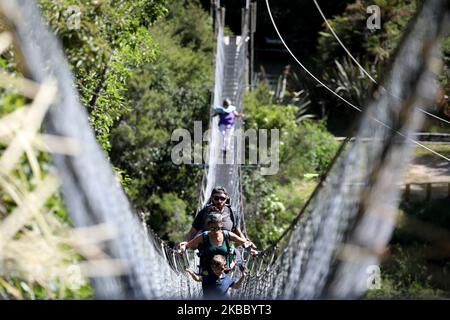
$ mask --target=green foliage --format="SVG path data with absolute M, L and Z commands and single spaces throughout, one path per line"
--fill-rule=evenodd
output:
M 280 200 L 285 206 L 285 211 L 281 214 L 284 215 L 280 218 L 284 221 L 285 225 L 291 224 L 293 217 L 297 216 L 311 195 L 315 188 L 317 184 L 317 179 L 311 180 L 301 180 L 295 179 L 286 184 L 281 184 L 277 185 L 276 190 L 276 194 Z
M 73 222 L 70 217 L 65 206 L 62 198 L 60 194 L 54 194 L 47 200 L 46 204 L 46 208 L 50 211 L 68 226 L 73 227 Z
M 14 90 L 6 90 L 0 87 L 0 117 L 1 117 L 14 111 L 19 108 L 24 106 L 29 100 L 21 95 L 17 94 Z M 0 58 L 0 69 L 5 72 L 13 76 L 22 76 L 19 70 L 16 62 L 14 59 L 15 54 L 13 50 L 6 50 Z M 0 25 L 0 32 L 2 31 Z
M 259 247 L 265 247 L 277 239 L 297 214 L 311 193 L 316 181 L 308 182 L 304 179 L 305 174 L 315 174 L 320 173 L 325 169 L 337 150 L 338 145 L 331 134 L 327 132 L 324 121 L 301 120 L 298 113 L 301 106 L 290 104 L 286 105 L 276 104 L 271 104 L 272 98 L 267 86 L 261 86 L 244 96 L 244 109 L 246 116 L 246 129 L 280 129 L 280 159 L 279 172 L 273 176 L 261 176 L 258 170 L 244 173 L 244 192 L 246 200 L 247 224 L 247 230 L 250 236 Z
M 439 80 L 445 93 L 449 96 L 450 90 L 450 36 L 447 36 L 442 43 L 443 59 L 444 64 L 443 68 L 443 72 L 439 75 Z
M 12 112 L 25 104 L 26 100 L 24 97 L 13 93 L 5 93 L 7 92 L 0 94 L 0 104 L 2 107 L 0 110 L 0 116 L 2 116 Z
M 280 129 L 280 172 L 277 176 L 278 181 L 287 181 L 294 177 L 302 179 L 304 174 L 323 171 L 337 150 L 337 144 L 334 140 L 333 136 L 327 132 L 324 121 L 317 121 L 305 120 L 301 121 L 296 117 L 298 113 L 298 106 L 294 105 L 284 105 L 270 104 L 270 96 L 268 96 L 268 91 L 265 87 L 261 87 L 244 97 L 244 105 L 247 118 L 246 123 L 246 128 L 261 129 Z
M 415 0 L 404 1 L 392 0 L 374 1 L 381 8 L 381 30 L 371 30 L 367 28 L 366 23 L 368 16 L 365 8 L 375 3 L 365 0 L 360 0 L 348 5 L 343 13 L 330 19 L 329 22 L 338 36 L 347 48 L 360 63 L 377 81 L 381 81 L 393 57 L 403 35 L 416 12 L 419 2 Z M 329 87 L 350 102 L 363 108 L 372 91 L 373 85 L 368 77 L 362 74 L 357 65 L 350 60 L 335 38 L 324 24 L 323 31 L 319 34 L 315 64 L 320 66 L 320 76 Z M 319 95 L 324 89 L 311 87 L 308 93 L 318 98 L 315 103 L 324 106 L 327 111 L 329 120 L 328 128 L 341 135 L 349 135 L 348 124 L 355 116 L 356 112 L 342 101 L 330 95 Z M 439 76 L 439 81 L 442 87 L 442 96 L 449 95 L 449 75 L 448 70 L 450 62 L 449 36 L 443 42 L 444 69 Z M 442 125 L 434 125 L 431 120 L 427 126 L 427 131 L 446 131 Z M 443 113 L 445 103 L 440 103 L 434 111 Z
M 123 170 L 117 167 L 114 167 L 114 170 L 121 184 L 121 185 L 127 194 L 130 194 L 132 191 L 131 187 L 132 183 L 132 178 Z
M 320 173 L 324 171 L 337 150 L 337 144 L 332 136 L 326 130 L 323 122 L 303 121 L 292 130 L 281 136 L 283 145 L 280 149 L 280 169 L 277 175 L 268 177 L 259 176 L 258 172 L 249 173 L 244 185 L 246 196 L 251 205 L 247 206 L 249 218 L 248 231 L 263 247 L 275 241 L 298 213 L 312 192 L 316 182 L 309 182 L 303 176 L 313 173 Z M 274 207 L 279 208 L 278 202 L 282 204 L 283 209 L 274 210 Z
M 294 131 L 287 135 L 284 144 L 287 146 L 281 156 L 281 171 L 277 178 L 281 181 L 289 181 L 294 177 L 303 178 L 306 173 L 322 173 L 327 167 L 337 150 L 338 145 L 334 138 L 325 128 L 325 121 L 314 121 L 308 120 L 302 122 Z
M 387 67 L 393 56 L 402 36 L 418 7 L 418 2 L 414 0 L 406 1 L 386 0 L 374 2 L 381 7 L 381 29 L 371 31 L 366 26 L 367 14 L 365 8 L 373 3 L 363 0 L 359 0 L 347 6 L 343 13 L 329 20 L 332 27 L 344 44 L 369 74 L 378 81 L 381 81 Z M 320 67 L 321 76 L 326 84 L 347 100 L 356 105 L 364 108 L 365 103 L 368 99 L 373 87 L 370 79 L 361 72 L 356 64 L 351 61 L 326 26 L 324 25 L 319 37 L 315 61 Z M 328 128 L 341 135 L 349 135 L 348 125 L 357 113 L 342 101 L 330 95 L 320 95 L 321 88 L 310 87 L 309 93 L 318 98 L 315 103 L 325 106 L 328 113 Z M 449 95 L 450 89 L 449 85 L 450 45 L 450 36 L 443 40 L 443 53 L 444 67 L 438 78 L 442 88 L 442 96 Z M 439 122 L 428 118 L 424 130 L 444 132 L 448 129 Z M 434 111 L 442 113 L 445 103 L 440 103 Z
M 203 121 L 203 129 L 207 129 L 210 98 L 209 90 L 212 86 L 212 52 L 214 40 L 209 16 L 194 1 L 174 1 L 170 3 L 168 15 L 150 27 L 149 32 L 153 40 L 158 44 L 159 53 L 153 62 L 143 65 L 140 70 L 130 77 L 126 97 L 133 109 L 130 113 L 124 114 L 111 131 L 111 159 L 114 165 L 122 170 L 129 179 L 127 191 L 135 207 L 149 213 L 148 224 L 164 238 L 178 241 L 189 227 L 192 212 L 196 209 L 198 194 L 198 182 L 201 178 L 201 169 L 187 165 L 178 166 L 172 163 L 171 154 L 172 147 L 177 143 L 170 140 L 174 129 L 184 128 L 193 134 L 194 121 Z M 173 201 L 173 206 L 167 205 Z
M 438 199 L 430 202 L 401 203 L 399 214 L 414 219 L 414 224 L 426 223 L 426 227 L 421 228 L 419 233 L 410 231 L 418 228 L 411 228 L 409 220 L 397 225 L 390 243 L 389 256 L 381 265 L 382 286 L 380 290 L 368 290 L 365 296 L 370 299 L 387 298 L 446 298 L 450 298 L 450 284 L 448 280 L 448 274 L 450 270 L 450 262 L 441 241 L 429 241 L 433 236 L 432 226 L 438 230 L 450 230 L 450 220 L 448 216 L 450 205 L 448 199 Z
M 283 223 L 282 215 L 285 211 L 285 207 L 273 192 L 262 199 L 259 210 L 258 210 L 247 218 L 246 222 L 248 231 L 251 238 L 259 248 L 267 248 L 267 246 L 277 240 L 288 224 Z
M 32 254 L 41 254 L 38 252 L 34 252 L 29 255 L 16 257 L 17 261 L 9 258 L 8 263 L 19 267 L 12 272 L 4 269 L 0 270 L 0 297 L 7 299 L 46 299 L 50 298 L 83 299 L 92 298 L 93 293 L 90 284 L 83 279 L 79 286 L 69 286 L 69 279 L 55 276 L 48 278 L 43 283 L 31 278 L 21 269 L 28 264 L 27 257 L 31 264 L 36 264 L 36 258 L 39 262 L 39 258 L 33 257 Z M 61 238 L 73 225 L 60 194 L 55 193 L 46 200 L 43 208 L 34 212 L 34 216 L 8 243 L 8 247 L 14 247 L 15 241 L 19 241 L 26 232 L 33 232 L 40 235 L 48 241 L 46 250 L 50 250 L 55 245 L 58 256 L 54 257 L 56 261 L 48 261 L 53 273 L 60 275 L 66 273 L 65 269 L 71 265 L 76 266 L 82 259 L 71 247 L 66 244 L 67 238 Z M 33 192 L 39 179 L 35 176 L 27 157 L 23 155 L 16 169 L 11 172 L 11 176 L 16 182 L 22 193 Z M 0 187 L 0 223 L 18 206 L 13 198 Z M 37 153 L 37 159 L 40 165 L 42 178 L 46 177 L 51 172 L 51 159 L 48 153 Z M 22 247 L 26 251 L 31 249 Z M 35 245 L 31 241 L 30 246 Z M 16 250 L 20 250 L 20 244 Z M 36 212 L 43 211 L 43 214 Z M 63 262 L 61 257 L 65 257 Z M 13 296 L 12 292 L 16 292 Z
M 65 286 L 68 284 L 62 284 L 60 280 L 53 284 L 54 287 L 52 291 L 45 288 L 37 282 L 30 282 L 18 277 L 5 277 L 3 280 L 8 283 L 8 291 L 2 282 L 0 280 L 0 297 L 3 299 L 17 299 L 17 296 L 13 296 L 10 291 L 11 289 L 16 291 L 18 296 L 22 299 L 29 300 L 65 299 L 72 299 L 76 300 L 85 299 L 92 299 L 94 295 L 93 289 L 89 283 L 84 283 L 79 286 L 70 288 Z
M 42 300 L 51 298 L 78 299 L 88 299 L 93 297 L 92 287 L 89 282 L 82 278 L 80 278 L 81 283 L 76 286 L 70 284 L 71 279 L 55 277 L 47 279 L 42 283 L 30 278 L 22 269 L 18 268 L 12 272 L 6 270 L 1 270 L 0 279 L 0 297 L 4 299 L 37 299 Z M 51 242 L 58 242 L 58 255 L 67 257 L 65 261 L 60 261 L 61 258 L 55 256 L 55 261 L 49 262 L 52 272 L 60 275 L 66 273 L 65 269 L 70 267 L 71 265 L 76 267 L 82 259 L 72 248 L 64 244 L 67 239 L 60 239 L 61 233 L 70 228 L 72 224 L 61 198 L 58 194 L 54 194 L 46 202 L 44 209 L 48 215 L 54 215 L 59 219 L 49 224 L 42 230 L 32 221 L 24 227 L 28 231 L 40 233 L 42 237 L 51 236 Z M 4 193 L 0 191 L 0 205 L 7 211 L 12 212 L 15 207 Z M 16 263 L 19 267 L 28 264 L 23 255 L 16 261 L 9 259 L 10 264 Z M 9 247 L 14 246 L 14 241 L 18 241 L 24 234 L 23 230 L 18 232 L 10 242 Z M 39 258 L 28 256 L 30 260 Z M 33 252 L 34 254 L 38 255 L 40 252 Z M 0 223 L 2 219 L 2 215 L 0 215 Z M 29 262 L 35 264 L 35 260 Z
M 121 117 L 132 109 L 127 92 L 130 80 L 142 66 L 154 61 L 158 50 L 148 29 L 156 20 L 167 12 L 165 0 L 139 0 L 135 1 L 111 0 L 102 1 L 66 0 L 40 0 L 39 4 L 46 21 L 61 41 L 71 68 L 74 73 L 81 100 L 90 113 L 90 119 L 99 140 L 105 150 L 110 150 L 110 130 Z M 18 272 L 13 274 L 2 274 L 0 280 L 0 296 L 4 298 L 17 297 L 32 299 L 64 298 L 75 299 L 91 298 L 93 294 L 90 285 L 86 283 L 76 288 L 67 287 L 66 279 L 57 279 L 56 282 L 41 284 L 31 280 Z M 58 217 L 45 232 L 57 232 L 51 235 L 53 240 L 71 226 L 71 221 L 59 195 L 55 194 L 46 201 L 45 208 L 47 214 Z M 22 106 L 29 101 L 12 91 L 0 90 L 1 116 L 11 112 Z M 32 191 L 36 184 L 36 179 L 25 157 L 13 175 L 22 185 L 24 191 Z M 21 68 L 13 50 L 7 50 L 0 58 L 0 68 L 14 75 L 21 73 Z M 15 208 L 15 204 L 9 196 L 0 190 L 0 220 Z M 70 248 L 62 246 L 61 253 L 71 261 L 64 261 L 68 264 L 77 264 L 81 258 Z M 38 154 L 38 162 L 45 176 L 50 170 L 50 157 L 46 154 Z M 75 26 L 69 22 L 73 17 L 69 11 L 74 8 L 80 12 L 80 26 Z M 118 169 L 119 177 L 126 189 L 130 181 L 126 173 Z M 34 231 L 34 222 L 26 226 L 27 231 Z M 57 264 L 58 272 L 64 272 L 64 266 Z M 20 231 L 14 239 L 21 239 Z
M 162 237 L 167 238 L 176 243 L 183 241 L 186 230 L 193 222 L 193 217 L 187 214 L 187 205 L 183 200 L 179 198 L 177 194 L 171 193 L 164 193 L 161 197 L 155 195 L 151 197 L 150 201 L 152 205 L 149 217 L 147 222 L 151 225 L 155 227 L 155 231 L 159 233 Z
M 272 94 L 269 87 L 266 83 L 261 83 L 252 91 L 244 95 L 243 100 L 244 106 L 247 113 L 249 113 L 247 110 L 251 111 L 257 109 L 261 105 L 270 105 L 272 102 Z
M 423 245 L 415 245 L 414 247 L 405 249 L 403 246 L 393 245 L 391 249 L 392 258 L 381 266 L 381 288 L 368 290 L 365 295 L 366 299 L 441 299 L 449 297 L 449 292 L 444 290 L 436 285 L 436 281 L 432 275 L 430 266 L 424 263 L 417 254 L 418 251 L 430 249 Z M 450 264 L 445 267 L 448 273 Z
M 165 0 L 138 0 L 134 1 L 112 0 L 104 1 L 60 0 L 56 1 L 40 0 L 40 6 L 46 20 L 61 40 L 70 65 L 74 73 L 81 100 L 90 113 L 90 121 L 95 130 L 97 138 L 105 150 L 110 150 L 109 136 L 111 127 L 125 113 L 131 110 L 131 106 L 125 95 L 129 78 L 143 65 L 154 60 L 157 52 L 156 47 L 148 31 L 148 27 L 158 18 L 166 13 Z M 68 13 L 71 6 L 80 11 L 80 27 L 75 27 L 68 22 Z
M 323 72 L 323 76 L 324 80 L 333 87 L 336 93 L 348 101 L 359 107 L 363 108 L 363 107 L 367 101 L 368 95 L 374 85 L 371 81 L 350 58 L 344 57 L 340 63 L 338 60 L 334 60 L 335 66 L 331 69 Z M 347 115 L 354 114 L 355 110 L 339 99 L 331 107 L 337 113 L 343 113 Z M 371 66 L 366 63 L 365 68 L 373 78 L 377 78 L 378 71 L 374 65 Z
M 391 57 L 393 51 L 398 44 L 403 31 L 416 10 L 416 0 L 402 1 L 394 0 L 378 1 L 376 4 L 381 8 L 381 30 L 371 30 L 367 28 L 366 23 L 368 16 L 366 12 L 366 7 L 375 3 L 363 0 L 360 0 L 348 5 L 343 14 L 336 16 L 328 21 L 338 36 L 353 55 L 357 57 L 363 58 L 369 63 L 375 64 L 385 61 Z M 341 60 L 346 54 L 342 49 L 326 26 L 324 26 L 324 31 L 321 32 L 318 42 L 318 53 L 317 62 L 322 66 L 324 71 L 328 67 L 334 68 L 333 64 L 335 60 Z
M 191 0 L 185 1 L 175 0 L 177 1 L 171 1 L 169 8 L 169 13 L 166 21 L 169 25 L 168 28 L 171 32 L 171 36 L 177 39 L 182 47 L 186 47 L 196 51 L 200 51 L 207 54 L 212 52 L 214 41 L 212 30 L 212 21 L 210 16 L 200 8 L 198 1 Z M 160 23 L 160 27 L 168 24 L 165 23 Z

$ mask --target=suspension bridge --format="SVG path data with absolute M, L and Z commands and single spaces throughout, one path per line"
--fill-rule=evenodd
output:
M 282 299 L 357 298 L 367 290 L 368 268 L 377 265 L 392 234 L 399 197 L 397 182 L 402 176 L 405 165 L 409 160 L 411 145 L 415 142 L 413 134 L 421 126 L 423 106 L 431 105 L 436 91 L 434 79 L 439 67 L 439 39 L 450 14 L 445 0 L 427 0 L 421 7 L 401 43 L 378 97 L 368 102 L 358 128 L 354 142 L 344 141 L 332 162 L 305 206 L 276 243 L 256 256 L 244 256 L 250 272 L 242 287 L 232 295 L 237 299 Z M 201 298 L 201 286 L 190 278 L 184 271 L 187 266 L 195 269 L 198 262 L 194 252 L 179 254 L 142 223 L 116 179 L 111 165 L 98 143 L 88 122 L 88 115 L 80 103 L 68 65 L 58 42 L 42 23 L 36 3 L 28 0 L 2 0 L 0 9 L 8 20 L 16 43 L 25 60 L 29 78 L 13 84 L 22 94 L 32 99 L 32 110 L 42 118 L 44 133 L 73 140 L 77 151 L 54 153 L 53 159 L 60 178 L 64 201 L 76 227 L 90 227 L 102 224 L 110 226 L 115 235 L 105 240 L 105 252 L 126 271 L 91 277 L 96 297 L 114 299 L 196 299 Z M 250 1 L 246 0 L 242 34 L 235 36 L 225 36 L 221 8 L 214 8 L 216 44 L 215 51 L 215 82 L 212 106 L 220 105 L 223 98 L 229 97 L 240 112 L 243 108 L 242 98 L 247 85 L 247 66 Z M 238 150 L 233 147 L 226 163 L 222 161 L 217 118 L 210 118 L 209 153 L 200 189 L 199 208 L 206 203 L 214 185 L 224 185 L 230 193 L 232 209 L 245 217 L 242 195 L 241 169 Z M 7 149 L 9 160 L 16 158 L 22 150 Z M 8 166 L 0 166 L 2 173 L 8 171 Z M 371 144 L 364 142 L 371 137 Z M 314 75 L 310 75 L 322 84 Z

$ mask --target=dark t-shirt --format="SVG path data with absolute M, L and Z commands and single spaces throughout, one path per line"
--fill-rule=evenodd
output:
M 197 215 L 194 220 L 192 227 L 196 229 L 197 231 L 204 230 L 204 231 L 208 230 L 208 226 L 206 220 L 207 217 L 209 213 L 209 207 L 207 206 L 201 210 Z M 234 231 L 236 227 L 237 228 L 240 228 L 240 224 L 238 220 L 238 224 L 233 226 L 233 221 L 231 215 L 231 211 L 229 207 L 225 206 L 221 214 L 222 214 L 223 224 L 224 229 L 228 230 L 229 231 Z
M 213 273 L 206 276 L 203 276 L 202 285 L 203 290 L 203 294 L 205 298 L 214 299 L 223 299 L 227 297 L 227 292 L 232 285 L 233 287 L 234 281 L 228 274 L 224 273 L 222 276 L 218 277 Z

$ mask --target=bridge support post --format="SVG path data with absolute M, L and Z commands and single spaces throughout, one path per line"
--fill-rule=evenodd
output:
M 221 15 L 221 22 L 222 26 L 225 26 L 225 7 L 221 7 L 220 9 Z
M 428 203 L 431 199 L 431 183 L 427 183 L 426 188 L 426 200 Z
M 405 189 L 404 196 L 404 200 L 407 202 L 409 202 L 410 198 L 410 184 L 406 184 Z
M 250 19 L 249 34 L 250 38 L 249 59 L 249 82 L 250 90 L 254 89 L 253 88 L 254 76 L 254 43 L 254 34 L 256 31 L 257 6 L 257 1 L 252 1 L 250 5 Z

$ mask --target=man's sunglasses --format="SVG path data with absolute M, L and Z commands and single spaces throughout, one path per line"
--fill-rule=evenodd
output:
M 216 201 L 220 201 L 218 200 L 223 201 L 227 200 L 227 198 L 225 197 L 215 196 L 214 199 Z
M 212 231 L 218 231 L 222 229 L 221 227 L 210 227 L 209 230 Z

